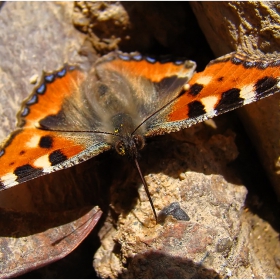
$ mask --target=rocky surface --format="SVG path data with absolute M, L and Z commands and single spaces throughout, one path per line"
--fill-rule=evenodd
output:
M 274 260 L 279 249 L 279 244 L 274 247 L 277 242 L 277 232 L 264 221 L 256 217 L 252 220 L 252 216 L 242 214 L 247 191 L 240 181 L 241 176 L 240 171 L 245 165 L 237 160 L 238 152 L 235 143 L 235 135 L 232 130 L 217 131 L 210 126 L 204 125 L 199 125 L 174 136 L 177 140 L 167 137 L 162 141 L 149 144 L 142 155 L 141 165 L 145 171 L 147 181 L 157 212 L 176 200 L 191 219 L 187 221 L 179 221 L 171 217 L 167 218 L 164 223 L 156 225 L 153 216 L 149 203 L 143 188 L 139 189 L 139 200 L 134 203 L 132 210 L 127 210 L 127 190 L 134 185 L 131 180 L 120 183 L 111 189 L 112 202 L 111 207 L 120 215 L 117 221 L 110 216 L 100 232 L 101 246 L 95 255 L 94 262 L 98 275 L 104 278 L 114 278 L 118 277 L 133 278 L 137 277 L 144 278 L 247 278 L 257 278 L 276 277 L 280 274 Z M 268 245 L 272 250 L 270 255 L 265 252 Z M 259 228 L 266 228 L 266 233 L 260 233 Z M 254 227 L 258 228 L 258 235 L 252 231 Z M 221 129 L 222 124 L 218 122 L 217 126 Z
M 201 2 L 194 2 L 190 4 L 196 16 L 198 22 L 211 48 L 217 57 L 238 49 L 242 49 L 251 52 L 260 52 L 267 53 L 280 51 L 279 32 L 279 22 L 280 18 L 279 13 L 279 6 L 277 2 L 268 1 L 266 2 L 223 2 L 219 3 L 209 2 L 205 3 Z
M 162 224 L 155 224 L 149 203 L 143 188 L 138 189 L 140 198 L 130 213 L 124 214 L 120 211 L 121 203 L 124 199 L 121 193 L 114 192 L 112 207 L 121 213 L 117 223 L 117 227 L 106 228 L 106 233 L 100 232 L 102 245 L 95 256 L 94 264 L 101 278 L 114 278 L 120 276 L 130 278 L 213 278 L 227 276 L 230 268 L 232 275 L 237 275 L 245 260 L 237 260 L 235 256 L 240 250 L 244 250 L 244 245 L 240 245 L 235 241 L 243 238 L 248 242 L 248 233 L 241 230 L 242 225 L 240 220 L 247 191 L 233 174 L 231 168 L 225 167 L 236 158 L 238 153 L 234 141 L 234 134 L 222 135 L 205 134 L 207 128 L 204 124 L 181 133 L 181 140 L 170 139 L 150 144 L 143 156 L 142 164 L 145 170 L 149 170 L 146 179 L 157 210 L 161 209 L 173 202 L 177 201 L 190 218 L 190 221 L 179 221 L 170 217 Z M 246 265 L 250 262 L 245 255 Z M 247 277 L 251 277 L 249 269 Z M 195 142 L 188 144 L 187 140 Z M 129 186 L 122 186 L 124 190 Z M 204 135 L 199 137 L 200 132 Z M 119 204 L 115 207 L 114 202 Z

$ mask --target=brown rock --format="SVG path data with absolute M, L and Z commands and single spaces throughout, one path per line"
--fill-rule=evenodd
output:
M 267 53 L 280 51 L 279 42 L 279 19 L 280 21 L 278 3 L 269 1 L 265 2 L 256 2 L 250 1 L 248 2 L 191 2 L 190 4 L 195 14 L 201 28 L 211 48 L 217 57 L 218 57 L 238 49 L 242 49 L 251 52 L 260 52 Z
M 85 37 L 71 26 L 73 4 L 61 2 L 57 3 L 27 2 L 23 3 L 19 2 L 6 2 L 1 9 L 0 34 L 1 39 L 0 60 L 0 77 L 1 93 L 0 97 L 1 119 L 1 129 L 0 140 L 4 139 L 15 127 L 16 119 L 16 114 L 20 107 L 21 102 L 29 95 L 34 86 L 30 82 L 30 78 L 36 74 L 41 77 L 42 71 L 52 71 L 59 68 L 66 62 L 75 62 L 80 59 L 77 54 Z
M 146 178 L 156 209 L 161 209 L 173 202 L 177 201 L 190 218 L 190 221 L 178 221 L 173 218 L 167 219 L 163 225 L 155 225 L 149 203 L 143 188 L 139 190 L 140 199 L 129 214 L 121 213 L 117 229 L 111 228 L 108 234 L 102 236 L 102 246 L 95 256 L 94 264 L 99 274 L 102 278 L 126 277 L 131 278 L 137 277 L 144 278 L 176 278 L 225 277 L 228 273 L 227 269 L 231 269 L 232 275 L 238 275 L 241 266 L 249 266 L 248 254 L 241 259 L 229 262 L 230 256 L 235 253 L 236 242 L 240 237 L 241 229 L 240 219 L 246 194 L 246 190 L 233 175 L 231 168 L 224 168 L 238 155 L 234 142 L 234 134 L 229 134 L 225 136 L 218 134 L 199 136 L 200 130 L 208 131 L 204 124 L 184 131 L 182 142 L 172 140 L 151 144 L 143 156 L 143 160 L 148 153 L 150 158 L 144 161 L 144 170 L 150 169 L 149 174 Z M 114 201 L 120 202 L 125 200 L 114 192 L 112 206 L 115 210 Z M 251 272 L 250 265 L 243 275 L 249 277 Z M 196 142 L 192 144 L 185 142 L 189 137 Z M 162 154 L 158 163 L 156 154 Z M 248 240 L 249 234 L 243 237 Z M 234 269 L 230 268 L 234 261 Z M 121 209 L 119 203 L 117 209 Z M 160 167 L 161 172 L 157 173 Z

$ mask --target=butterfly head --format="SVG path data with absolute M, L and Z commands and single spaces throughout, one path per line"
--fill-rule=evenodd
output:
M 112 119 L 112 120 L 114 127 L 114 132 L 117 137 L 117 139 L 115 142 L 115 148 L 118 154 L 123 155 L 121 156 L 127 155 L 131 158 L 135 159 L 136 158 L 138 157 L 138 151 L 142 149 L 145 145 L 145 141 L 143 136 L 141 135 L 141 131 L 139 128 L 138 134 L 134 133 L 135 127 L 135 126 L 134 122 L 132 118 L 129 114 L 128 114 L 123 113 L 115 115 Z
M 123 155 L 121 156 L 127 155 L 133 159 L 138 158 L 138 151 L 142 149 L 145 145 L 145 141 L 143 136 L 141 135 L 133 135 L 129 137 L 125 137 L 115 143 L 115 148 L 118 154 Z

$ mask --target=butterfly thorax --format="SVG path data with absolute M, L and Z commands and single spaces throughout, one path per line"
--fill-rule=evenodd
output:
M 138 151 L 144 147 L 145 143 L 144 136 L 139 133 L 134 135 L 134 132 L 136 125 L 133 120 L 133 118 L 128 114 L 124 113 L 120 113 L 112 117 L 112 122 L 114 129 L 114 134 L 116 134 L 116 137 L 114 137 L 114 146 L 118 154 L 123 155 L 127 155 L 131 158 L 134 159 L 138 158 Z

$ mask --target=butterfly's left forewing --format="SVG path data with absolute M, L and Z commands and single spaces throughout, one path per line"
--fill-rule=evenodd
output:
M 85 73 L 78 68 L 66 65 L 62 69 L 53 73 L 44 74 L 43 78 L 39 85 L 29 97 L 23 102 L 22 107 L 18 115 L 18 127 L 2 145 L 0 153 L 0 189 L 5 189 L 45 174 L 74 165 L 110 148 L 110 146 L 101 141 L 96 139 L 92 134 L 72 132 L 68 130 L 77 130 L 77 125 L 78 111 L 68 112 L 69 107 L 68 100 L 73 100 L 77 108 L 78 103 L 84 103 L 81 99 L 79 89 L 85 78 Z M 58 131 L 65 123 L 66 116 L 71 116 L 72 124 L 65 128 L 66 132 Z
M 280 90 L 280 58 L 272 58 L 253 59 L 237 53 L 232 53 L 210 62 L 204 71 L 195 74 L 189 82 L 188 87 L 180 96 L 165 109 L 148 122 L 148 130 L 146 136 L 151 136 L 161 134 L 168 132 L 178 131 L 218 115 L 250 103 L 279 92 Z

